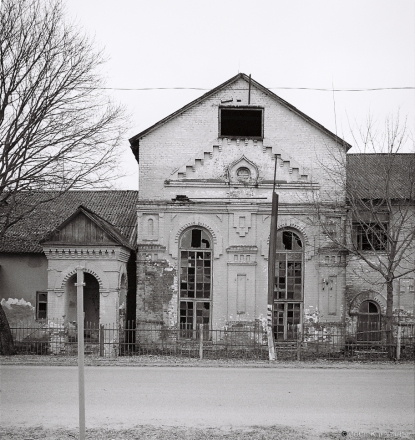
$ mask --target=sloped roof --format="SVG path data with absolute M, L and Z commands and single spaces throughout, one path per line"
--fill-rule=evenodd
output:
M 346 148 L 347 151 L 352 146 L 323 126 L 271 91 L 254 80 L 244 73 L 238 73 L 238 74 L 205 94 L 164 118 L 148 128 L 129 139 L 129 141 L 133 152 L 138 162 L 139 139 L 160 127 L 189 109 L 197 105 L 222 89 L 223 89 L 240 79 L 243 79 L 247 82 L 251 81 L 251 85 L 257 88 L 278 102 L 289 110 L 293 112 Z
M 111 230 L 113 234 L 118 234 L 130 247 L 134 247 L 136 232 L 136 206 L 138 198 L 138 191 L 70 191 L 54 199 L 44 203 L 41 203 L 59 194 L 51 191 L 20 193 L 18 202 L 24 204 L 38 205 L 34 211 L 24 219 L 8 229 L 4 238 L 0 240 L 0 252 L 19 253 L 43 253 L 40 241 L 70 217 L 82 205 L 85 209 L 94 214 L 94 219 L 99 222 L 106 228 Z
M 376 153 L 374 154 L 347 154 L 347 177 L 348 189 L 362 199 L 397 199 L 415 200 L 415 153 L 389 154 Z
M 41 244 L 46 243 L 55 243 L 56 233 L 61 229 L 72 221 L 76 217 L 81 213 L 87 217 L 101 229 L 113 240 L 117 243 L 131 249 L 133 249 L 132 245 L 128 241 L 122 234 L 120 234 L 116 227 L 92 211 L 81 205 L 80 205 L 76 211 L 67 219 L 43 239 L 40 242 Z

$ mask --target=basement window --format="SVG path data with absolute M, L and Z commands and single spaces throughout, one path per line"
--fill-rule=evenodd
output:
M 37 293 L 36 291 L 36 319 L 39 320 L 46 319 L 47 317 L 47 292 L 42 291 L 38 291 Z
M 263 108 L 229 107 L 221 107 L 219 110 L 219 137 L 240 138 L 263 138 Z

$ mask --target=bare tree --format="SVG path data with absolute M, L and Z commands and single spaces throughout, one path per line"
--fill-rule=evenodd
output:
M 0 240 L 5 235 L 7 230 L 32 212 L 40 201 L 36 198 L 36 205 L 30 202 L 30 197 L 18 197 L 23 193 L 54 189 L 41 201 L 49 202 L 69 190 L 108 186 L 108 181 L 113 178 L 118 146 L 125 128 L 124 109 L 112 104 L 102 91 L 103 84 L 99 71 L 104 62 L 102 51 L 94 51 L 92 42 L 73 25 L 64 20 L 64 9 L 60 0 L 3 0 L 0 11 Z M 6 328 L 4 312 L 0 310 L 1 326 Z
M 113 175 L 117 150 L 124 127 L 123 109 L 112 104 L 102 91 L 102 80 L 98 71 L 104 62 L 103 53 L 94 51 L 91 41 L 74 26 L 65 23 L 62 3 L 58 0 L 3 0 L 0 12 L 0 205 L 0 238 L 4 235 L 7 229 L 33 210 L 33 205 L 18 206 L 18 194 L 22 192 L 53 189 L 53 198 L 71 189 L 78 189 L 108 185 L 108 181 Z
M 314 195 L 314 201 L 320 226 L 327 237 L 337 248 L 347 251 L 348 255 L 349 272 L 354 269 L 356 275 L 364 282 L 386 287 L 386 306 L 385 327 L 388 345 L 392 348 L 393 338 L 393 327 L 394 281 L 415 272 L 415 153 L 401 153 L 402 147 L 411 141 L 405 124 L 398 117 L 386 120 L 383 130 L 377 130 L 376 125 L 370 119 L 364 130 L 360 130 L 354 141 L 355 145 L 360 147 L 360 153 L 344 155 L 342 159 L 333 156 L 332 166 L 329 173 L 333 182 L 340 183 L 340 190 L 334 193 L 332 200 L 323 203 Z M 336 227 L 329 220 L 331 211 L 342 204 L 343 199 L 347 216 L 341 233 L 333 233 Z

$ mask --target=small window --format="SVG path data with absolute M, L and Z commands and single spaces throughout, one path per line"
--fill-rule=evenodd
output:
M 353 239 L 354 245 L 358 250 L 363 251 L 383 251 L 387 250 L 387 231 L 388 223 L 354 223 L 353 226 Z
M 245 108 L 220 108 L 220 120 L 219 135 L 223 137 L 257 138 L 263 138 L 263 109 Z
M 46 319 L 47 317 L 47 292 L 43 292 L 39 291 L 37 292 L 36 293 L 36 319 L 40 320 L 42 319 Z

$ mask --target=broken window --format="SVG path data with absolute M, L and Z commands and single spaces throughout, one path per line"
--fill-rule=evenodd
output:
M 296 340 L 298 332 L 298 325 L 301 324 L 301 303 L 293 303 L 288 302 L 284 303 L 276 303 L 274 306 L 274 336 L 276 341 L 292 340 Z
M 210 249 L 210 245 L 211 239 L 205 230 L 198 228 L 193 228 L 186 231 L 183 235 L 180 241 L 180 269 L 179 292 L 179 312 L 181 336 L 185 338 L 199 338 L 199 324 L 203 324 L 205 329 L 209 331 L 211 305 L 212 277 L 212 252 L 204 249 Z
M 36 319 L 40 320 L 41 319 L 46 319 L 47 317 L 47 292 L 42 291 L 38 291 L 37 293 L 36 291 Z
M 282 230 L 277 233 L 277 246 L 275 266 L 274 291 L 274 334 L 276 341 L 292 340 L 297 338 L 297 325 L 301 323 L 301 316 L 303 296 L 303 248 L 301 239 L 298 234 L 290 230 Z
M 364 251 L 383 251 L 387 250 L 387 237 L 388 223 L 353 223 L 353 243 L 355 247 L 359 250 Z
M 249 138 L 263 138 L 263 108 L 241 107 L 235 108 L 231 107 L 219 108 L 219 136 L 226 137 Z
M 210 238 L 206 231 L 196 228 L 192 228 L 194 229 L 187 230 L 183 235 L 180 242 L 180 248 L 186 249 L 195 248 L 207 249 L 210 248 Z

